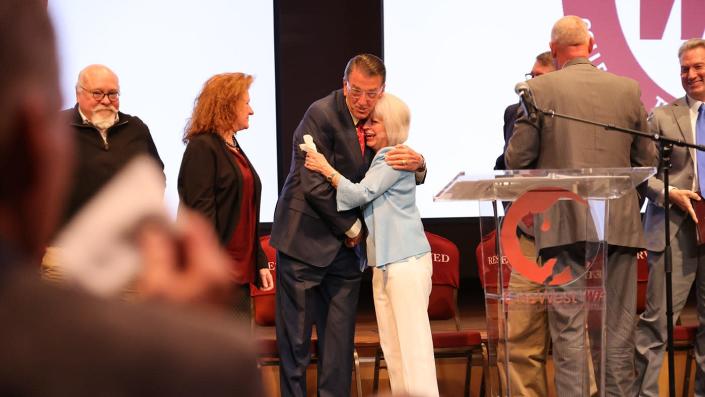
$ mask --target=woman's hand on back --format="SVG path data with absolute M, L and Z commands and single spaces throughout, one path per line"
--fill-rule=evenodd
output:
M 306 156 L 306 159 L 304 164 L 306 168 L 312 171 L 317 172 L 325 176 L 329 176 L 331 174 L 335 171 L 330 165 L 322 154 L 317 152 L 313 152 L 309 151 Z

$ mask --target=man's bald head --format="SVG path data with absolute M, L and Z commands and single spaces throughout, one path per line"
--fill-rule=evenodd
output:
M 96 64 L 85 67 L 79 74 L 76 86 L 76 97 L 81 113 L 97 127 L 102 130 L 105 130 L 114 124 L 116 120 L 116 116 L 119 109 L 119 94 L 120 90 L 118 77 L 111 69 L 104 65 Z
M 104 65 L 98 64 L 93 64 L 87 66 L 80 71 L 78 77 L 77 82 L 76 89 L 79 90 L 80 86 L 89 84 L 99 79 L 107 79 L 114 80 L 115 84 L 119 87 L 119 82 L 117 74 L 108 67 Z
M 570 15 L 560 18 L 554 25 L 551 32 L 551 40 L 549 44 L 557 68 L 561 68 L 565 63 L 575 58 L 584 57 L 588 57 L 594 45 L 594 41 L 584 20 L 578 16 Z

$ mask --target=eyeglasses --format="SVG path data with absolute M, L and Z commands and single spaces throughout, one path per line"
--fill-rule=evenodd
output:
M 111 91 L 106 93 L 100 90 L 89 90 L 82 86 L 80 86 L 80 88 L 89 93 L 90 93 L 93 99 L 99 102 L 102 101 L 105 96 L 107 96 L 109 100 L 113 102 L 119 99 L 120 93 L 117 91 Z
M 377 98 L 381 93 L 383 89 L 383 86 L 378 89 L 374 91 L 364 91 L 357 87 L 353 86 L 350 82 L 346 82 L 348 90 L 348 93 L 353 100 L 359 100 L 364 94 L 368 100 L 373 100 Z

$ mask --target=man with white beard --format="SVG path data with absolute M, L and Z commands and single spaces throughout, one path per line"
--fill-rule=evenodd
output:
M 74 132 L 76 152 L 72 184 L 70 195 L 62 220 L 64 225 L 126 164 L 135 156 L 142 153 L 150 155 L 164 168 L 148 128 L 138 117 L 119 112 L 120 98 L 120 90 L 118 77 L 112 70 L 103 65 L 89 65 L 80 72 L 76 86 L 76 97 L 77 103 L 74 107 L 63 112 Z

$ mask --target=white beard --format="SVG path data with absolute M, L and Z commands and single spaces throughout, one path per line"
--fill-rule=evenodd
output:
M 95 126 L 99 129 L 104 131 L 111 127 L 116 123 L 117 119 L 117 109 L 113 105 L 109 106 L 98 106 L 93 110 L 93 114 L 90 121 Z M 109 113 L 103 110 L 109 110 Z

